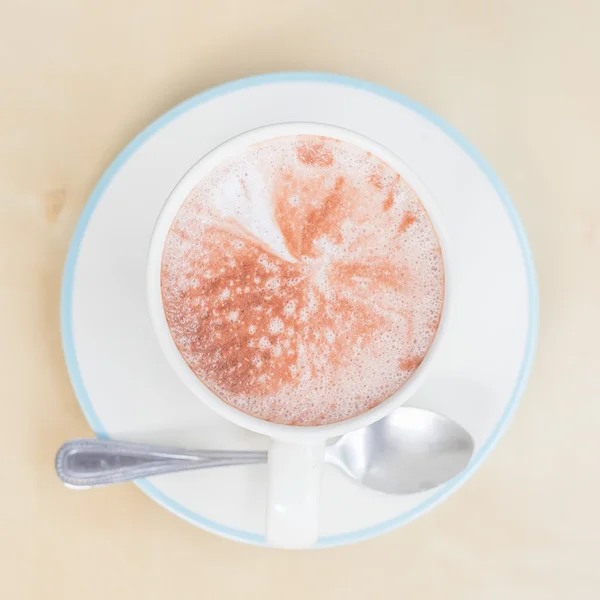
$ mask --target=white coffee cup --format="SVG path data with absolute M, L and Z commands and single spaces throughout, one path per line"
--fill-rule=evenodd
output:
M 329 439 L 369 425 L 401 406 L 410 398 L 425 378 L 438 351 L 447 326 L 451 283 L 447 244 L 436 206 L 424 185 L 398 157 L 379 144 L 355 132 L 331 125 L 312 123 L 283 123 L 258 128 L 239 135 L 223 143 L 201 158 L 179 181 L 165 202 L 154 229 L 149 250 L 147 286 L 150 314 L 161 346 L 168 361 L 181 379 L 196 396 L 219 415 L 236 425 L 271 438 L 268 462 L 268 490 L 266 524 L 266 540 L 271 545 L 291 548 L 308 547 L 317 542 L 320 482 L 324 459 L 325 444 Z M 166 319 L 162 300 L 160 276 L 162 253 L 170 227 L 183 202 L 199 181 L 226 158 L 241 153 L 251 144 L 287 135 L 315 135 L 329 137 L 354 144 L 380 158 L 402 177 L 415 190 L 431 219 L 440 241 L 445 269 L 445 297 L 442 316 L 436 336 L 425 358 L 413 374 L 396 393 L 369 411 L 341 422 L 317 426 L 292 426 L 273 423 L 249 415 L 222 401 L 197 377 L 184 360 L 173 340 Z

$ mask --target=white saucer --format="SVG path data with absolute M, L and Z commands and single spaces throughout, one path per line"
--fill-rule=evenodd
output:
M 525 387 L 534 354 L 538 316 L 537 290 L 531 253 L 519 217 L 500 181 L 474 148 L 439 117 L 397 93 L 359 80 L 324 74 L 290 73 L 253 77 L 211 89 L 174 108 L 143 131 L 119 155 L 100 180 L 82 214 L 68 254 L 62 292 L 62 328 L 64 348 L 72 383 L 88 422 L 99 436 L 201 447 L 252 449 L 266 448 L 266 439 L 224 422 L 197 401 L 172 372 L 156 341 L 147 312 L 145 285 L 147 250 L 154 222 L 167 195 L 188 168 L 213 147 L 239 133 L 261 125 L 290 121 L 324 122 L 356 130 L 393 150 L 423 181 L 438 204 L 444 219 L 456 264 L 457 295 L 446 342 L 430 378 L 409 404 L 431 408 L 456 420 L 472 432 L 477 450 L 467 471 L 443 487 L 425 493 L 396 497 L 363 489 L 332 468 L 324 474 L 319 546 L 341 545 L 377 536 L 420 516 L 460 487 L 477 469 L 503 433 Z M 168 510 L 209 531 L 239 541 L 263 545 L 266 468 L 260 465 L 175 474 L 138 482 L 140 488 Z

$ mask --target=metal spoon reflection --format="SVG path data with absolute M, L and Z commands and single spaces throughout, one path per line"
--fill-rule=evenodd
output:
M 403 407 L 368 427 L 346 434 L 326 448 L 326 460 L 366 487 L 391 494 L 403 494 L 424 491 L 443 484 L 461 472 L 467 465 L 473 453 L 474 443 L 468 432 L 455 422 L 441 415 L 419 408 Z M 56 471 L 67 487 L 82 489 L 107 485 L 160 474 L 213 467 L 263 463 L 267 461 L 267 452 L 192 450 L 100 439 L 75 439 L 64 444 L 56 455 Z

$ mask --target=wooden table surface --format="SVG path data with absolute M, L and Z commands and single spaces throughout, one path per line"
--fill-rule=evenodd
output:
M 0 498 L 0 598 L 8 600 L 260 598 L 265 599 L 405 598 L 461 600 L 594 600 L 600 597 L 600 315 L 600 4 L 595 0 L 173 0 L 0 0 L 0 316 L 2 483 Z M 541 332 L 532 379 L 508 434 L 477 475 L 461 491 L 424 518 L 379 539 L 340 549 L 293 553 L 242 546 L 205 533 L 168 514 L 131 484 L 79 494 L 64 490 L 53 472 L 53 454 L 63 439 L 90 434 L 70 385 L 62 355 L 59 326 L 60 278 L 68 242 L 91 189 L 117 152 L 139 131 L 168 108 L 207 87 L 238 77 L 266 72 L 307 69 L 342 73 L 384 84 L 425 104 L 463 132 L 483 153 L 504 181 L 525 223 L 537 263 L 541 296 Z

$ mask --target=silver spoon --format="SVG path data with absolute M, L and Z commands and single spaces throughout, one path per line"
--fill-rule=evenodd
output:
M 366 487 L 392 494 L 403 494 L 424 491 L 440 485 L 454 477 L 466 467 L 473 453 L 474 443 L 468 432 L 455 422 L 443 416 L 427 410 L 409 407 L 403 407 L 368 427 L 346 434 L 326 448 L 326 460 Z M 267 452 L 200 450 L 189 450 L 109 440 L 91 439 L 75 439 L 64 444 L 56 455 L 56 470 L 60 478 L 68 487 L 82 489 L 112 484 L 165 473 L 222 466 L 264 463 L 267 459 Z

